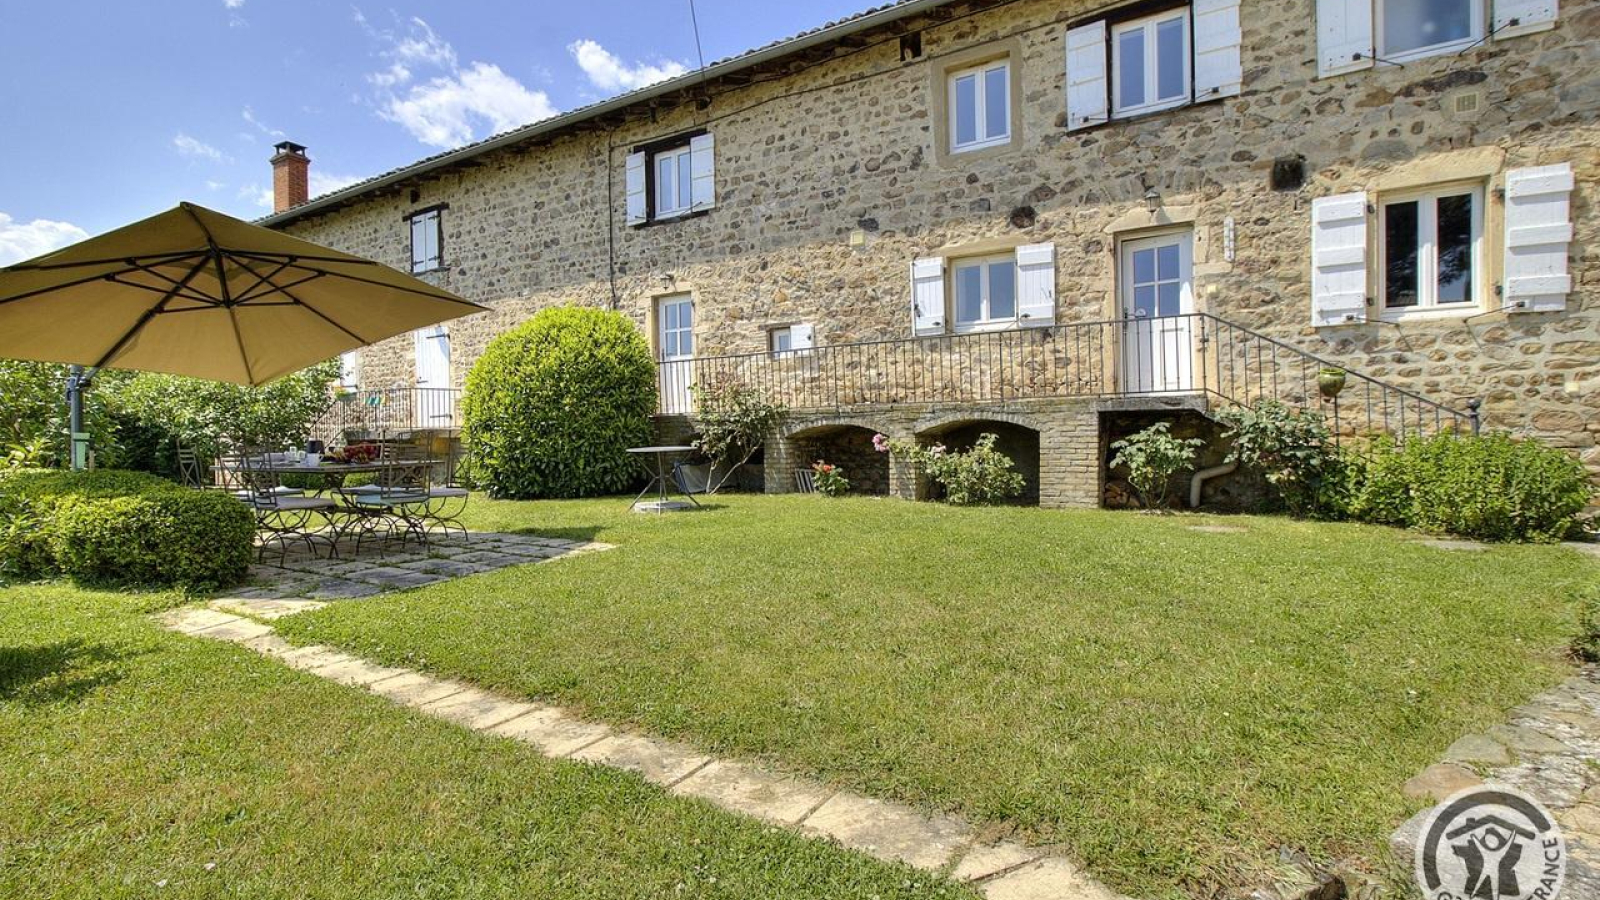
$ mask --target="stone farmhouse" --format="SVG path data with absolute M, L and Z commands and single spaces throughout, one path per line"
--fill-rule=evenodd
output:
M 1100 505 L 1107 491 L 1107 443 L 1153 416 L 1197 419 L 1203 409 L 1267 397 L 1326 412 L 1342 435 L 1423 433 L 1477 425 L 1540 437 L 1575 451 L 1600 472 L 1600 0 L 902 0 L 664 82 L 415 163 L 320 198 L 306 198 L 306 148 L 285 142 L 273 160 L 278 208 L 264 223 L 416 273 L 494 310 L 348 357 L 346 382 L 410 395 L 416 425 L 451 424 L 453 393 L 490 337 L 553 303 L 617 308 L 637 321 L 660 359 L 661 433 L 692 432 L 690 384 L 738 377 L 788 404 L 793 414 L 765 452 L 767 490 L 794 490 L 794 471 L 820 456 L 842 464 L 862 488 L 909 495 L 916 483 L 869 449 L 872 433 L 958 443 L 992 430 L 1028 475 L 1030 495 L 1046 506 Z M 1349 372 L 1336 402 L 1318 394 L 1317 373 L 1331 363 Z

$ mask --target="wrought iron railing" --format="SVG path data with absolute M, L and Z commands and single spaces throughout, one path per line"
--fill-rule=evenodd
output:
M 1221 403 L 1244 404 L 1271 398 L 1296 408 L 1324 410 L 1337 434 L 1425 435 L 1450 430 L 1477 430 L 1476 404 L 1461 411 L 1351 369 L 1345 369 L 1345 388 L 1333 401 L 1319 394 L 1318 375 L 1338 363 L 1206 313 L 1177 316 L 1085 322 L 1043 327 L 830 345 L 805 350 L 714 356 L 659 363 L 660 412 L 683 415 L 694 411 L 690 386 L 736 380 L 794 411 L 810 411 L 868 405 L 938 402 L 984 402 L 1069 397 L 1201 396 Z
M 460 426 L 459 400 L 461 392 L 457 389 L 435 388 L 391 388 L 385 389 L 352 391 L 339 395 L 311 431 L 314 436 L 326 442 L 333 442 L 344 432 L 362 431 L 374 435 L 392 435 L 407 431 L 455 429 Z

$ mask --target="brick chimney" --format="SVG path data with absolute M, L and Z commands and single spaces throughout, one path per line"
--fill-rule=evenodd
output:
M 304 204 L 309 198 L 308 174 L 310 161 L 306 155 L 306 147 L 285 140 L 275 145 L 276 154 L 271 158 L 274 186 L 274 213 L 280 213 L 292 207 Z

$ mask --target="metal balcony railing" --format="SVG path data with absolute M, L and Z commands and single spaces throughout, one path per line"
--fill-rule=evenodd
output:
M 1175 316 L 1097 321 L 1031 328 L 830 345 L 803 350 L 716 356 L 659 363 L 660 412 L 667 414 L 693 413 L 691 386 L 736 381 L 795 411 L 810 411 L 882 404 L 999 402 L 1024 399 L 1075 397 L 1201 396 L 1212 402 L 1243 405 L 1270 398 L 1295 408 L 1323 410 L 1337 434 L 1388 434 L 1398 437 L 1478 429 L 1476 403 L 1461 411 L 1349 368 L 1337 401 L 1324 401 L 1318 390 L 1319 371 L 1339 364 L 1210 314 L 1198 313 Z
M 334 442 L 344 431 L 361 431 L 374 435 L 391 435 L 406 431 L 455 429 L 460 426 L 459 400 L 461 392 L 457 389 L 435 388 L 391 388 L 374 390 L 358 390 L 338 397 L 312 429 L 312 435 L 326 442 Z

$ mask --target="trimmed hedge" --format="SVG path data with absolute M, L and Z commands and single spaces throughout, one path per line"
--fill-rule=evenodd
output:
M 146 473 L 110 470 L 75 472 L 47 470 L 21 470 L 0 475 L 0 573 L 13 577 L 35 578 L 65 575 L 87 583 L 206 588 L 231 585 L 243 579 L 251 562 L 255 518 L 247 507 L 226 493 L 195 491 Z
M 1569 534 L 1595 491 L 1583 466 L 1570 454 L 1533 440 L 1516 440 L 1501 432 L 1477 437 L 1446 434 L 1426 439 L 1412 439 L 1397 447 L 1389 441 L 1378 443 L 1360 467 L 1347 511 L 1355 519 L 1494 541 L 1556 542 Z
M 468 375 L 462 406 L 462 443 L 470 478 L 493 497 L 517 499 L 585 497 L 623 491 L 640 479 L 640 463 L 625 452 L 627 448 L 652 443 L 651 415 L 656 409 L 656 372 L 647 342 L 632 321 L 619 313 L 578 306 L 544 309 L 527 322 L 494 338 Z

